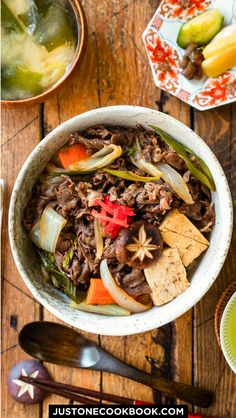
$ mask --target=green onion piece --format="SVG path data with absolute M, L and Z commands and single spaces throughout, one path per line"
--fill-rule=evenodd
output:
M 66 253 L 63 258 L 63 264 L 62 262 L 63 269 L 66 269 L 70 264 L 73 259 L 74 254 L 74 250 L 72 248 L 72 250 Z
M 40 250 L 38 250 L 38 252 L 42 265 L 46 271 L 48 271 L 51 275 L 51 279 L 54 286 L 57 287 L 57 283 L 59 283 L 62 288 L 63 286 L 64 292 L 64 293 L 72 299 L 72 300 L 77 301 L 77 286 L 73 283 L 71 281 L 68 276 L 67 276 L 59 271 L 49 258 L 47 252 Z
M 94 154 L 88 159 L 79 161 L 72 164 L 68 167 L 69 171 L 74 171 L 81 172 L 90 171 L 105 167 L 111 164 L 118 158 L 122 155 L 123 151 L 121 147 L 113 144 L 109 144 L 111 145 L 105 146 L 105 147 Z
M 150 182 L 159 180 L 160 177 L 158 176 L 152 177 L 148 177 L 140 176 L 130 171 L 123 170 L 125 171 L 119 170 L 104 169 L 102 170 L 114 176 L 128 180 L 132 181 L 143 182 Z
M 92 170 L 88 171 L 62 171 L 52 172 L 50 175 L 54 177 L 61 176 L 61 175 L 72 176 L 80 176 L 80 180 L 85 181 L 91 178 L 92 177 L 88 175 L 90 174 L 92 175 L 96 170 L 91 171 Z
M 94 222 L 94 229 L 96 244 L 96 257 L 99 259 L 101 259 L 103 253 L 104 247 L 102 231 L 102 229 L 99 221 L 95 217 Z
M 70 306 L 71 308 L 87 312 L 95 313 L 110 316 L 126 316 L 130 315 L 130 311 L 124 309 L 118 305 L 114 304 L 106 305 L 89 305 L 84 301 L 78 304 L 74 302 L 70 302 Z
M 215 191 L 216 187 L 211 173 L 208 167 L 204 161 L 190 149 L 182 144 L 178 142 L 169 135 L 162 130 L 153 125 L 149 126 L 157 132 L 158 132 L 162 139 L 184 160 L 187 167 L 193 176 L 209 188 Z M 192 162 L 188 154 L 192 154 L 196 158 L 197 162 L 201 168 L 201 170 Z
M 55 288 L 60 289 L 61 286 L 59 282 L 55 276 L 53 275 L 51 275 L 51 280 Z
M 191 173 L 193 176 L 210 189 L 211 189 L 214 191 L 216 190 L 215 183 L 210 182 L 209 178 L 196 167 L 191 160 L 187 161 L 186 159 L 185 162 L 185 163 L 188 169 Z

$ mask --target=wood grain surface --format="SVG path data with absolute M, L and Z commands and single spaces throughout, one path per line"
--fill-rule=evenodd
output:
M 16 403 L 8 396 L 6 384 L 9 369 L 20 360 L 27 358 L 26 354 L 18 347 L 18 331 L 24 324 L 39 319 L 59 321 L 40 306 L 27 289 L 14 264 L 9 245 L 7 229 L 7 213 L 11 191 L 18 172 L 29 154 L 40 140 L 57 125 L 81 112 L 102 106 L 120 104 L 136 104 L 158 109 L 175 117 L 190 126 L 201 135 L 218 157 L 225 171 L 236 203 L 236 177 L 235 173 L 236 137 L 236 105 L 226 106 L 210 111 L 199 112 L 192 109 L 187 105 L 161 91 L 154 86 L 141 38 L 141 34 L 157 7 L 159 1 L 153 0 L 83 0 L 83 4 L 87 16 L 89 33 L 87 49 L 83 63 L 58 93 L 42 105 L 23 109 L 2 111 L 2 126 L 3 130 L 1 150 L 2 162 L 2 176 L 5 182 L 4 209 L 4 218 L 2 240 L 2 337 L 2 418 L 48 418 L 48 403 L 68 403 L 68 401 L 56 396 L 50 396 L 40 405 L 26 407 Z M 174 379 L 204 387 L 214 391 L 215 395 L 214 402 L 207 412 L 217 418 L 236 418 L 236 378 L 227 365 L 219 348 L 214 333 L 213 317 L 217 301 L 222 291 L 233 278 L 236 268 L 236 236 L 234 232 L 232 244 L 225 264 L 219 277 L 206 295 L 195 307 L 173 323 L 152 332 L 123 338 L 106 337 L 84 334 L 121 359 L 142 369 L 155 374 L 162 373 Z M 72 369 L 46 364 L 52 376 L 56 380 L 125 396 L 135 397 L 143 400 L 170 403 L 178 402 L 159 393 L 154 393 L 146 387 L 123 378 L 104 373 Z M 152 357 L 152 367 L 144 356 Z M 204 411 L 194 407 L 195 412 Z

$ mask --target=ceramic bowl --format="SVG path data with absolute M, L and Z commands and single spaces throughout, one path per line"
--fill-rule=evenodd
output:
M 77 66 L 81 63 L 85 52 L 87 40 L 87 26 L 86 17 L 82 6 L 79 0 L 71 0 L 71 3 L 75 12 L 77 23 L 79 30 L 78 43 L 73 60 L 69 68 L 61 78 L 53 85 L 42 93 L 36 96 L 31 97 L 26 99 L 12 100 L 1 100 L 1 104 L 3 108 L 15 108 L 27 106 L 36 104 L 44 102 L 48 98 L 59 89 L 62 85 L 74 71 Z
M 229 365 L 236 375 L 236 352 L 232 342 L 232 334 L 230 334 L 230 330 L 233 326 L 232 322 L 233 315 L 236 316 L 236 291 L 231 297 L 226 306 L 223 313 L 220 325 L 220 340 L 223 353 L 226 360 Z M 235 332 L 234 330 L 234 334 L 235 336 Z
M 225 175 L 217 159 L 203 140 L 189 128 L 177 120 L 163 113 L 147 108 L 132 106 L 113 106 L 93 110 L 79 115 L 67 121 L 55 129 L 43 139 L 30 155 L 23 166 L 16 181 L 11 198 L 9 213 L 9 230 L 11 247 L 17 267 L 23 279 L 35 298 L 47 309 L 56 316 L 68 324 L 80 329 L 98 334 L 118 336 L 139 333 L 159 327 L 175 319 L 183 314 L 200 300 L 216 279 L 224 262 L 230 244 L 232 228 L 232 204 L 230 192 Z M 185 292 L 169 303 L 160 307 L 154 307 L 146 312 L 125 317 L 111 317 L 77 311 L 70 308 L 67 297 L 43 280 L 39 264 L 34 247 L 28 238 L 22 224 L 25 208 L 30 198 L 33 186 L 55 152 L 68 141 L 69 134 L 97 124 L 120 125 L 127 127 L 135 127 L 138 123 L 148 128 L 149 124 L 156 125 L 189 147 L 205 161 L 211 171 L 218 189 L 212 196 L 216 212 L 216 224 L 211 234 L 209 249 L 204 253 L 190 279 L 191 285 Z

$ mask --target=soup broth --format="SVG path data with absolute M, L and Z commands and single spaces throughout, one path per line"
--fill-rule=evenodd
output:
M 2 87 L 2 99 L 7 100 L 13 100 L 29 98 L 38 95 L 52 86 L 63 76 L 70 66 L 73 60 L 79 39 L 78 28 L 75 13 L 72 6 L 68 0 L 1 0 L 1 11 L 2 15 L 1 24 L 1 65 Z

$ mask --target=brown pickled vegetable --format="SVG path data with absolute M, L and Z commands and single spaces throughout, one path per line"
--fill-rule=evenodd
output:
M 201 78 L 203 73 L 202 70 L 201 65 L 204 59 L 201 48 L 194 44 L 190 44 L 186 50 L 181 63 L 181 68 L 183 68 L 183 72 L 182 74 L 189 80 L 193 78 L 197 79 Z
M 119 262 L 125 263 L 131 267 L 141 269 L 149 267 L 155 263 L 158 259 L 162 253 L 163 243 L 161 235 L 157 227 L 146 222 L 139 221 L 137 222 L 133 222 L 129 228 L 121 230 L 115 242 L 116 250 L 116 256 Z

